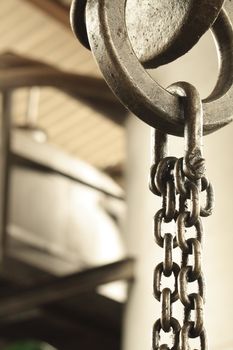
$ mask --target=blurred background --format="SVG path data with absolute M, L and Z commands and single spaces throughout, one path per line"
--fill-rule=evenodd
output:
M 0 306 L 0 350 L 71 350 L 79 348 L 92 349 L 133 350 L 151 349 L 151 326 L 160 314 L 160 305 L 152 298 L 153 268 L 162 258 L 162 252 L 154 245 L 151 219 L 160 206 L 160 199 L 153 196 L 148 189 L 151 147 L 150 143 L 151 129 L 133 116 L 118 102 L 105 83 L 90 52 L 81 46 L 70 29 L 69 16 L 70 0 L 0 0 L 0 78 L 1 100 L 1 170 L 0 227 L 1 231 Z M 233 350 L 232 321 L 231 313 L 233 309 L 232 292 L 232 224 L 231 219 L 233 191 L 231 179 L 233 165 L 231 152 L 233 125 L 205 138 L 205 154 L 209 176 L 216 190 L 216 208 L 213 216 L 205 221 L 206 229 L 205 267 L 208 285 L 208 294 L 206 312 L 207 327 L 213 350 Z M 164 87 L 178 80 L 186 80 L 196 85 L 204 98 L 210 93 L 216 83 L 218 72 L 218 57 L 211 33 L 207 33 L 190 53 L 169 65 L 148 72 Z M 182 155 L 183 149 L 182 139 L 171 137 L 173 156 Z

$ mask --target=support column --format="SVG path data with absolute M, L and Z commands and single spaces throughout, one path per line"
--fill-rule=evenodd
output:
M 6 250 L 7 229 L 8 217 L 9 186 L 10 162 L 10 138 L 11 124 L 12 102 L 12 91 L 3 91 L 2 94 L 2 108 L 0 134 L 0 196 L 0 265 Z

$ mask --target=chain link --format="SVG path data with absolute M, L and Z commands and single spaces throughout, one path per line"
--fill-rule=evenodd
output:
M 151 168 L 150 188 L 153 193 L 162 197 L 162 208 L 154 215 L 154 234 L 156 243 L 164 250 L 164 261 L 158 264 L 154 272 L 154 297 L 161 302 L 161 316 L 155 323 L 153 331 L 153 350 L 190 350 L 190 338 L 199 338 L 201 350 L 207 350 L 208 346 L 206 332 L 204 326 L 204 319 L 203 312 L 205 301 L 205 284 L 202 266 L 203 227 L 201 217 L 206 217 L 212 214 L 214 199 L 213 187 L 205 176 L 205 163 L 202 153 L 202 137 L 203 117 L 201 100 L 196 89 L 187 83 L 178 83 L 178 92 L 182 88 L 186 98 L 184 103 L 185 125 L 185 151 L 184 158 L 178 159 L 167 155 L 168 143 L 168 137 L 160 131 L 155 130 L 154 137 L 154 163 Z M 184 305 L 184 316 L 182 327 L 172 313 L 173 303 L 179 300 Z M 171 348 L 166 344 L 161 344 L 161 330 L 167 333 L 173 332 L 173 343 Z M 163 234 L 163 224 L 172 222 L 176 224 L 176 233 L 167 232 Z M 174 289 L 163 288 L 162 278 L 174 278 Z M 181 266 L 173 261 L 173 252 L 178 246 L 181 252 Z M 202 207 L 200 196 L 201 192 L 206 192 L 206 203 Z M 196 285 L 197 293 L 189 293 L 190 287 Z M 172 92 L 176 92 L 176 87 L 172 85 Z M 191 257 L 194 264 L 191 264 Z

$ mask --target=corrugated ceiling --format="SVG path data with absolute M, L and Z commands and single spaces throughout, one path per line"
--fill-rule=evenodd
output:
M 73 155 L 101 168 L 120 163 L 124 160 L 125 151 L 124 146 L 125 141 L 124 130 L 119 126 L 101 116 L 99 112 L 94 112 L 90 107 L 68 97 L 64 94 L 51 88 L 43 88 L 40 99 L 38 124 L 48 132 L 50 142 L 60 147 Z M 29 3 L 22 0 L 0 0 L 0 52 L 10 50 L 19 54 L 41 60 L 66 70 L 96 76 L 100 75 L 90 52 L 82 47 L 73 36 L 72 32 L 38 9 Z M 25 116 L 28 90 L 24 89 L 15 94 L 14 113 L 14 119 L 16 123 L 23 123 Z M 70 0 L 64 1 L 70 4 Z

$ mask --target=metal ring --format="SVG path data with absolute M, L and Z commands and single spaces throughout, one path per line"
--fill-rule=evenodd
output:
M 164 217 L 164 209 L 161 209 L 155 214 L 154 219 L 154 235 L 156 243 L 162 248 L 164 247 L 164 237 L 162 237 L 161 230 L 162 232 L 161 228 Z M 173 248 L 176 248 L 178 245 L 176 237 L 175 237 L 173 241 Z M 177 216 L 177 214 L 174 219 L 176 222 Z
M 177 219 L 177 241 L 180 248 L 183 252 L 185 252 L 189 253 L 189 245 L 187 244 L 187 240 L 185 239 L 186 227 L 186 221 L 189 217 L 189 213 L 188 212 L 184 212 L 179 215 Z M 203 229 L 202 222 L 200 218 L 198 218 L 198 219 L 194 226 L 195 226 L 198 241 L 202 244 L 203 238 Z
M 189 266 L 181 268 L 179 275 L 179 282 L 178 286 L 179 292 L 179 297 L 183 305 L 187 308 L 194 310 L 194 300 L 190 296 L 187 291 L 187 288 L 188 282 L 192 282 L 189 280 L 189 276 L 192 270 L 191 266 Z M 202 272 L 201 274 L 197 280 L 198 284 L 198 293 L 202 298 L 205 303 L 205 289 L 204 276 Z
M 167 0 L 165 4 L 163 0 L 156 2 L 156 8 L 152 8 L 153 1 L 144 0 L 134 1 L 127 0 L 126 13 L 126 21 L 130 39 L 135 52 L 141 63 L 148 68 L 154 68 L 172 61 L 184 54 L 192 48 L 206 31 L 210 28 L 212 24 L 216 19 L 223 4 L 224 0 L 205 0 L 185 1 L 185 4 L 175 0 Z M 71 23 L 73 31 L 78 39 L 85 48 L 90 49 L 86 27 L 85 14 L 85 7 L 87 0 L 73 0 L 71 8 Z M 149 10 L 151 15 L 148 21 L 148 16 Z M 136 11 L 131 7 L 136 5 Z M 140 33 L 137 32 L 140 27 Z
M 92 0 L 88 0 L 86 11 L 86 21 L 89 40 L 92 51 L 96 58 L 100 68 L 108 84 L 123 103 L 127 107 L 142 120 L 153 127 L 174 135 L 183 136 L 184 132 L 184 124 L 182 103 L 180 98 L 169 93 L 153 80 L 140 63 L 135 54 L 129 40 L 125 20 L 125 8 L 126 0 L 104 0 L 100 1 Z M 233 117 L 233 55 L 232 44 L 233 32 L 232 27 L 233 11 L 229 11 L 229 18 L 223 9 L 218 18 L 213 25 L 212 30 L 218 43 L 218 48 L 221 54 L 221 64 L 219 78 L 214 90 L 208 98 L 203 101 L 204 117 L 204 134 L 211 133 L 226 125 L 232 121 Z M 188 98 L 192 89 L 190 86 L 185 91 L 181 86 L 181 94 Z
M 160 340 L 160 333 L 162 328 L 161 321 L 159 318 L 154 325 L 153 330 L 153 350 L 158 350 L 166 348 L 166 347 L 168 345 L 164 344 L 160 346 L 159 344 Z M 179 322 L 175 318 L 171 318 L 171 327 L 173 331 L 174 337 L 174 344 L 171 350 L 177 350 L 179 347 L 179 340 L 180 332 L 181 328 Z
M 161 300 L 161 295 L 162 293 L 160 289 L 161 289 L 161 279 L 163 272 L 164 274 L 163 263 L 161 263 L 157 265 L 154 272 L 154 294 L 155 298 L 159 301 Z M 180 272 L 180 268 L 178 264 L 174 263 L 173 264 L 173 269 L 172 269 L 175 279 L 175 286 L 174 290 L 171 295 L 171 302 L 173 303 L 177 301 L 179 297 L 178 290 L 178 277 Z

